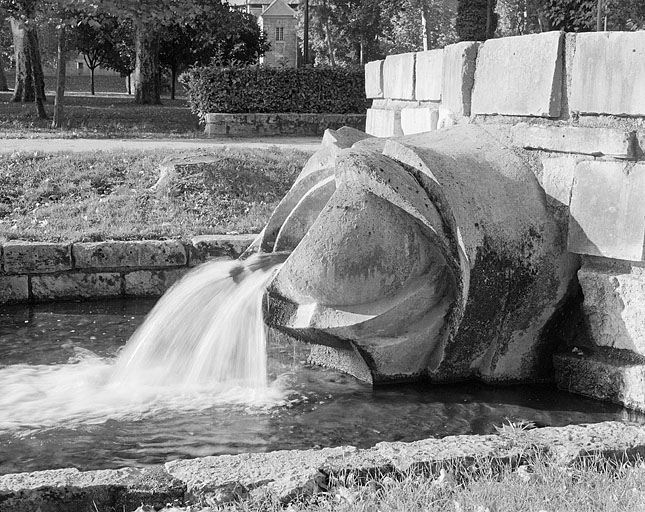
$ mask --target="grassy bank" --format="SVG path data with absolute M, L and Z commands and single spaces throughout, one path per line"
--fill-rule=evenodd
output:
M 159 164 L 168 156 L 183 156 L 171 151 L 152 151 L 36 154 L 0 155 L 0 240 L 20 239 L 34 241 L 83 241 L 184 238 L 200 234 L 217 234 L 235 232 L 251 233 L 260 231 L 272 211 L 294 181 L 310 154 L 303 151 L 276 147 L 266 150 L 225 148 L 207 153 L 215 158 L 215 163 L 191 168 L 178 174 L 168 186 L 153 188 L 159 177 Z
M 88 137 L 94 138 L 135 137 L 203 137 L 203 127 L 199 126 L 197 116 L 191 113 L 185 99 L 172 100 L 163 98 L 163 105 L 135 105 L 132 97 L 125 94 L 119 94 L 107 96 L 69 95 L 65 97 L 64 110 L 64 125 L 62 129 L 51 129 L 51 120 L 42 120 L 37 117 L 34 104 L 23 104 L 10 101 L 11 92 L 0 92 L 0 138 L 49 137 L 65 138 Z M 53 96 L 49 96 L 45 107 L 51 119 L 53 111 Z
M 264 510 L 364 512 L 417 512 L 561 512 L 636 511 L 645 510 L 645 467 L 642 461 L 634 463 L 614 462 L 594 457 L 574 467 L 561 466 L 542 457 L 530 459 L 518 467 L 503 466 L 495 468 L 489 463 L 458 469 L 449 469 L 436 476 L 412 474 L 400 476 L 384 476 L 356 484 L 349 482 L 335 482 L 329 490 L 309 499 L 285 507 L 269 499 L 258 499 L 231 505 L 224 510 L 260 511 Z

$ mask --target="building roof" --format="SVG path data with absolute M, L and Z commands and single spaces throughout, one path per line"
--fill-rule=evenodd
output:
M 296 12 L 283 0 L 273 0 L 267 8 L 263 11 L 261 15 L 262 17 L 271 16 L 283 16 L 296 17 Z
M 229 0 L 227 2 L 230 6 L 238 8 L 247 6 L 254 6 L 268 8 L 272 4 L 274 0 Z M 298 0 L 288 0 L 287 4 L 291 6 L 295 6 L 299 5 L 300 1 Z

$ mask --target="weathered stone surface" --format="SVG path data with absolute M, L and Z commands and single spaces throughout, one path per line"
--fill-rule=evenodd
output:
M 317 218 L 320 212 L 326 204 L 336 189 L 336 184 L 333 176 L 329 176 L 311 188 L 300 200 L 283 223 L 277 235 L 274 247 L 274 251 L 292 251 L 302 239 L 311 227 Z
M 383 70 L 384 60 L 371 61 L 365 65 L 365 87 L 366 97 L 370 99 L 377 98 L 384 98 L 383 83 Z
M 321 358 L 326 365 L 343 364 L 357 373 L 358 366 L 346 357 L 353 347 L 369 367 L 373 381 L 423 379 L 446 381 L 476 377 L 486 381 L 539 380 L 550 376 L 550 349 L 541 332 L 566 295 L 575 271 L 574 258 L 565 252 L 563 232 L 544 201 L 544 195 L 533 172 L 517 154 L 479 126 L 464 125 L 445 131 L 387 140 L 381 154 L 380 147 L 358 145 L 337 155 L 335 169 L 336 190 L 268 287 L 265 320 L 275 328 L 300 339 L 329 347 Z
M 32 293 L 35 300 L 49 300 L 67 298 L 115 297 L 122 295 L 122 279 L 120 273 L 92 273 L 70 272 L 65 274 L 53 275 L 36 275 L 32 277 Z
M 154 507 L 161 508 L 171 501 L 183 499 L 185 494 L 185 484 L 171 477 L 160 468 L 151 467 L 146 469 L 130 468 L 81 472 L 74 468 L 27 473 L 11 474 L 0 476 L 0 507 L 3 512 L 32 512 L 39 509 L 44 512 L 63 510 L 67 512 L 86 512 L 90 510 L 133 510 L 143 503 Z
M 325 130 L 322 140 L 321 145 L 323 148 L 332 146 L 338 149 L 344 149 L 352 147 L 357 142 L 372 137 L 365 132 L 346 126 L 336 130 L 330 130 L 332 129 Z
M 418 101 L 441 101 L 442 93 L 443 68 L 444 58 L 444 49 L 436 49 L 417 53 L 416 55 L 415 82 L 415 99 Z
M 334 456 L 342 457 L 356 451 L 354 447 L 341 447 L 318 450 L 296 451 L 279 451 L 268 453 L 250 453 L 231 456 L 227 455 L 189 460 L 179 460 L 167 463 L 165 467 L 169 474 L 187 484 L 187 496 L 197 500 L 205 495 L 204 490 L 211 492 L 221 486 L 235 482 L 249 489 L 262 487 L 283 501 L 288 501 L 303 495 L 315 494 L 322 489 L 317 483 L 325 483 L 325 476 L 318 470 L 326 460 Z
M 477 57 L 471 110 L 472 114 L 493 114 L 546 117 L 559 117 L 561 109 L 562 59 L 562 35 L 559 31 L 495 39 L 490 39 L 480 45 Z
M 415 100 L 415 83 L 414 78 L 416 55 L 415 53 L 403 53 L 405 54 L 391 55 L 386 57 L 383 68 L 384 97 L 390 99 Z M 366 130 L 369 134 L 371 131 Z
M 162 270 L 146 270 L 136 271 L 125 274 L 124 278 L 125 282 L 125 294 L 129 296 L 151 296 L 156 297 L 160 296 L 184 275 L 188 272 L 189 268 L 180 268 L 182 269 Z
M 638 267 L 631 267 L 631 272 L 622 272 L 609 268 L 603 269 L 586 265 L 577 273 L 584 295 L 584 311 L 592 339 L 595 345 L 630 351 L 645 357 L 645 269 Z
M 556 381 L 559 388 L 566 391 L 590 397 L 599 400 L 620 404 L 629 408 L 645 412 L 645 365 L 624 360 L 620 358 L 599 354 L 591 355 L 561 354 L 554 357 L 554 362 Z
M 28 276 L 24 275 L 0 275 L 0 304 L 15 302 L 22 302 L 27 301 L 29 297 L 28 280 Z
M 375 137 L 390 137 L 403 135 L 401 124 L 401 111 L 369 108 L 367 112 L 366 131 L 369 134 Z
M 475 65 L 478 49 L 481 43 L 464 41 L 444 47 L 444 58 L 442 88 L 442 105 L 446 108 L 458 115 L 470 116 L 471 110 L 471 98 L 475 72 Z
M 376 481 L 392 476 L 425 475 L 438 469 L 490 464 L 496 467 L 519 464 L 524 457 L 547 453 L 555 463 L 564 467 L 582 462 L 590 456 L 613 458 L 619 456 L 633 461 L 645 451 L 645 430 L 642 426 L 617 422 L 606 422 L 588 425 L 575 425 L 557 428 L 550 427 L 485 436 L 465 435 L 409 442 L 379 443 L 373 448 L 358 450 L 352 447 L 329 448 L 316 450 L 227 455 L 169 462 L 165 466 L 165 471 L 160 468 L 107 470 L 82 472 L 72 468 L 31 473 L 0 475 L 0 502 L 3 512 L 25 512 L 44 511 L 86 512 L 90 510 L 156 510 L 175 500 L 224 504 L 233 500 L 270 495 L 286 503 L 300 497 L 327 491 L 332 483 L 358 482 L 367 475 Z
M 237 114 L 211 113 L 206 115 L 205 135 L 219 137 L 223 136 L 248 137 L 284 135 L 315 136 L 321 136 L 326 128 L 337 129 L 343 126 L 350 126 L 363 131 L 365 127 L 365 114 L 283 113 L 266 114 L 262 113 L 243 113 Z
M 439 110 L 430 108 L 409 108 L 401 110 L 401 123 L 403 134 L 408 135 L 427 132 L 438 129 L 437 128 L 439 117 Z
M 582 113 L 645 116 L 645 97 L 643 86 L 645 82 L 645 32 L 599 32 L 597 33 L 581 33 L 576 35 L 576 48 L 573 65 L 570 105 L 571 110 Z
M 243 234 L 239 235 L 202 235 L 191 238 L 191 244 L 188 248 L 189 260 L 189 265 L 194 266 L 213 259 L 223 258 L 236 259 L 251 245 L 258 235 L 250 234 Z
M 569 207 L 572 188 L 575 168 L 578 162 L 582 161 L 584 157 L 578 156 L 558 156 L 560 157 L 542 158 L 542 173 L 539 180 L 547 195 L 558 203 Z
M 3 246 L 3 261 L 4 271 L 10 274 L 33 273 L 48 273 L 68 270 L 72 268 L 71 249 L 71 244 L 67 243 L 8 241 Z
M 635 261 L 645 260 L 645 170 L 645 164 L 641 163 L 635 164 L 605 161 L 579 162 L 575 170 L 570 213 L 568 248 L 570 252 Z
M 186 265 L 187 261 L 186 251 L 182 243 L 176 240 L 159 241 L 155 240 L 148 241 L 98 242 L 74 244 L 73 251 L 76 264 L 76 268 L 83 269 L 127 268 L 138 267 L 168 267 Z
M 628 159 L 635 158 L 635 133 L 623 130 L 608 128 L 574 127 L 568 126 L 564 127 L 529 125 L 525 123 L 520 123 L 512 127 L 511 131 L 514 144 L 529 149 L 534 149 L 557 152 L 582 154 L 596 156 L 610 156 Z

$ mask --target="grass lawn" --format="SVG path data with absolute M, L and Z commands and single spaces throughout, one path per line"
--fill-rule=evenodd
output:
M 200 234 L 251 233 L 260 231 L 278 202 L 288 190 L 311 153 L 299 150 L 274 147 L 269 149 L 224 148 L 202 153 L 215 156 L 214 164 L 186 168 L 166 187 L 153 188 L 159 177 L 159 164 L 168 156 L 182 156 L 175 151 L 147 151 L 0 155 L 0 241 L 15 239 L 34 241 L 84 241 L 185 238 Z
M 160 137 L 203 137 L 203 127 L 199 127 L 197 115 L 192 114 L 184 99 L 173 100 L 164 99 L 162 105 L 135 105 L 132 98 L 124 94 L 113 96 L 66 96 L 64 106 L 65 123 L 62 129 L 51 129 L 51 120 L 42 120 L 37 117 L 34 104 L 23 104 L 10 102 L 11 93 L 4 92 L 0 94 L 0 138 L 48 137 L 53 138 L 106 138 L 137 137 L 141 138 Z M 53 111 L 53 97 L 50 97 L 45 107 L 51 119 Z

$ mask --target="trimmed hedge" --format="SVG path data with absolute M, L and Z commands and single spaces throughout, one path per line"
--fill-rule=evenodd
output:
M 349 70 L 341 68 L 311 68 L 299 69 L 259 67 L 225 67 L 208 66 L 192 68 L 181 76 L 181 81 L 188 89 L 188 100 L 192 111 L 198 115 L 203 123 L 206 113 L 336 113 L 340 114 L 353 113 L 365 113 L 368 103 L 365 94 L 363 70 Z

